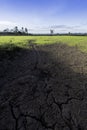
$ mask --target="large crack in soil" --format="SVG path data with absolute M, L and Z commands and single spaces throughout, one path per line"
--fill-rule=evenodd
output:
M 8 58 L 1 59 L 0 66 L 5 63 L 3 67 L 2 72 L 0 76 L 1 80 L 0 87 L 0 113 L 1 111 L 0 118 L 0 130 L 86 130 L 87 128 L 87 87 L 86 89 L 87 79 L 86 73 L 87 65 L 86 67 L 87 59 L 87 54 L 85 54 L 81 52 L 75 48 L 69 47 L 65 45 L 57 44 L 52 45 L 40 46 L 34 45 L 31 40 L 29 43 L 30 49 L 21 50 L 19 55 L 15 55 L 14 61 Z M 78 69 L 83 67 L 84 64 L 84 69 Z

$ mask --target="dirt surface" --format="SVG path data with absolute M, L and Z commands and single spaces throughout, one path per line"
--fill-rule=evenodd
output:
M 14 52 L 10 51 L 4 53 L 2 50 L 0 53 L 0 130 L 87 130 L 87 54 L 85 54 L 73 47 L 69 47 L 65 45 L 58 44 L 42 46 L 43 47 L 28 43 L 31 49 L 21 49 L 21 48 Z

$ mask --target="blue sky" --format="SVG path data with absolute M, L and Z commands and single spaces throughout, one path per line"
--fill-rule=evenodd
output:
M 87 32 L 87 0 L 0 0 L 0 30 L 4 29 L 5 28 L 12 28 L 17 25 L 20 29 L 23 25 L 23 27 L 27 27 L 29 30 L 29 32 L 42 33 L 49 33 L 50 28 L 51 29 L 54 29 L 55 34 L 57 32 Z

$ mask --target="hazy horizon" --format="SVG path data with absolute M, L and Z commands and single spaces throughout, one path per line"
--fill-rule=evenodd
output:
M 70 32 L 74 33 L 75 32 L 79 32 L 83 33 L 87 32 L 87 19 L 86 15 L 87 11 L 87 1 L 85 0 L 81 1 L 83 0 L 0 0 L 0 30 L 2 30 L 6 28 L 15 28 L 13 27 L 18 26 L 20 29 L 22 26 L 28 28 L 30 33 L 49 33 L 49 29 L 53 29 L 55 33 L 63 33 Z

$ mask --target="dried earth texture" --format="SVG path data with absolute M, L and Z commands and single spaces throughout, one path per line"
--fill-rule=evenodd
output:
M 8 51 L 2 50 L 0 52 L 0 130 L 87 130 L 87 54 L 81 52 L 75 48 L 60 44 L 47 45 L 43 46 L 37 46 L 29 42 L 30 49 L 23 49 L 15 47 L 12 51 Z

